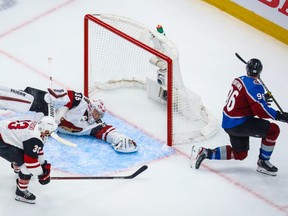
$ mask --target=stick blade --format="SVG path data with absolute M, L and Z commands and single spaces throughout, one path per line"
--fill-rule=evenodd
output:
M 129 176 L 127 177 L 130 179 L 134 178 L 143 172 L 147 169 L 148 169 L 148 166 L 147 165 L 143 165 L 143 166 L 139 168 L 136 172 Z

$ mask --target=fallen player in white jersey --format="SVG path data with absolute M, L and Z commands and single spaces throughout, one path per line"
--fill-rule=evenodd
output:
M 24 91 L 12 89 L 0 86 L 0 107 L 19 112 L 25 112 L 30 111 L 41 112 L 45 115 L 54 115 L 58 126 L 58 132 L 73 135 L 81 136 L 86 135 L 95 137 L 95 138 L 103 140 L 111 144 L 115 151 L 123 153 L 130 153 L 138 151 L 138 146 L 131 138 L 119 132 L 111 125 L 109 125 L 102 121 L 106 108 L 101 100 L 91 100 L 83 95 L 82 93 L 78 93 L 72 90 L 58 89 L 54 89 L 48 88 L 47 92 L 35 88 L 27 87 Z M 50 109 L 52 106 L 55 110 L 55 113 Z M 23 108 L 18 105 L 22 103 Z M 6 103 L 8 99 L 10 103 Z M 10 102 L 14 100 L 14 104 Z

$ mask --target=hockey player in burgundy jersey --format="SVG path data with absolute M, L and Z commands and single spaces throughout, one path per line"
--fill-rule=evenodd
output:
M 269 94 L 265 94 L 264 87 L 257 81 L 263 67 L 261 61 L 257 59 L 252 59 L 246 63 L 247 76 L 242 76 L 234 79 L 227 97 L 226 103 L 223 109 L 222 127 L 229 136 L 231 145 L 220 146 L 214 149 L 208 149 L 201 147 L 197 150 L 193 145 L 192 152 L 192 158 L 195 162 L 195 168 L 198 169 L 204 159 L 215 160 L 228 160 L 232 159 L 239 160 L 243 160 L 247 157 L 249 148 L 249 137 L 256 137 L 261 138 L 261 144 L 258 162 L 257 163 L 258 167 L 256 171 L 273 176 L 277 175 L 278 168 L 272 165 L 269 161 L 280 132 L 279 126 L 273 122 L 268 121 L 267 119 L 282 121 L 288 123 L 288 113 L 277 111 L 269 106 Z
M 36 176 L 40 184 L 45 185 L 50 182 L 50 174 L 51 164 L 44 159 L 44 150 L 43 152 L 44 143 L 51 134 L 53 132 L 57 129 L 57 125 L 55 121 L 52 117 L 44 116 L 38 123 L 30 120 L 4 120 L 0 121 L 0 156 L 10 162 L 14 171 L 18 174 L 15 200 L 28 203 L 34 204 L 36 199 L 35 195 L 31 193 L 27 190 L 31 177 Z

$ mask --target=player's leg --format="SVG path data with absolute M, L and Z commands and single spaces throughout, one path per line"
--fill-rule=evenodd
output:
M 26 168 L 24 164 L 23 156 L 23 150 L 2 142 L 1 140 L 0 143 L 0 156 L 11 163 L 12 164 L 18 167 L 18 177 L 16 181 L 16 186 L 17 184 L 15 195 L 15 200 L 32 204 L 34 204 L 36 198 L 34 194 L 30 193 L 27 189 L 31 178 L 31 174 Z M 13 168 L 15 173 L 15 168 L 13 165 L 12 168 Z
M 273 165 L 269 162 L 271 156 L 275 146 L 277 138 L 278 138 L 280 131 L 279 127 L 276 124 L 264 119 L 255 118 L 251 118 L 241 126 L 231 130 L 226 130 L 226 132 L 233 135 L 237 135 L 242 134 L 248 136 L 259 138 L 263 138 L 261 140 L 261 144 L 258 162 L 257 163 L 258 166 L 257 171 L 266 174 L 274 176 L 277 174 L 278 168 Z M 232 146 L 234 150 L 234 146 L 232 145 Z
M 219 146 L 213 149 L 212 149 L 201 147 L 197 149 L 193 146 L 192 151 L 191 160 L 195 160 L 195 168 L 198 169 L 203 161 L 203 160 L 207 159 L 212 160 L 229 160 L 233 159 L 238 160 L 243 160 L 247 157 L 249 148 L 249 137 L 242 137 L 230 136 L 231 147 L 230 145 Z M 234 146 L 236 146 L 235 150 L 232 146 Z
M 195 157 L 195 168 L 198 169 L 204 159 L 217 160 L 228 160 L 230 159 L 243 160 L 247 157 L 249 148 L 249 137 L 255 137 L 262 138 L 261 146 L 260 151 L 257 171 L 263 173 L 275 176 L 277 173 L 277 168 L 269 162 L 272 153 L 278 136 L 280 131 L 279 127 L 275 124 L 263 119 L 255 118 L 251 118 L 243 124 L 233 128 L 224 130 L 229 134 L 231 146 L 221 146 L 214 149 L 208 149 L 201 147 L 196 152 L 192 147 L 192 155 L 191 159 Z
M 217 160 L 231 160 L 229 159 L 243 160 L 247 157 L 249 148 L 249 136 L 258 137 L 265 137 L 269 128 L 270 122 L 262 119 L 255 118 L 251 118 L 244 123 L 240 125 L 233 128 L 228 129 L 224 129 L 227 134 L 229 135 L 230 139 L 230 145 L 219 146 L 214 149 L 209 149 L 201 147 L 198 150 L 192 149 L 192 157 L 191 158 L 195 160 L 195 168 L 198 169 L 204 159 Z
M 274 149 L 276 142 L 277 139 L 279 135 L 280 131 L 279 127 L 275 123 L 271 123 L 268 131 L 266 136 L 262 138 L 261 146 L 260 149 L 259 158 L 257 164 L 258 165 L 257 170 L 259 172 L 270 175 L 275 176 L 277 175 L 278 168 L 274 166 L 274 165 L 270 163 L 270 159 Z
M 16 181 L 16 185 L 15 200 L 18 201 L 24 202 L 26 203 L 35 204 L 36 196 L 32 193 L 27 190 L 29 185 L 30 180 L 32 175 L 28 172 L 26 171 L 22 171 L 26 168 L 24 166 L 20 171 L 18 177 Z
M 19 173 L 20 169 L 20 167 L 24 164 L 23 155 L 23 150 L 20 149 L 10 145 L 2 142 L 1 140 L 0 143 L 0 156 L 11 163 L 11 166 L 15 173 Z

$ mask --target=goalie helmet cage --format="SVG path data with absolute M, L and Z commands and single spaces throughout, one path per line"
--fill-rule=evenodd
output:
M 157 95 L 155 100 L 167 106 L 167 145 L 188 144 L 208 139 L 218 131 L 217 121 L 206 109 L 203 105 L 199 96 L 185 87 L 182 78 L 179 64 L 178 51 L 175 45 L 164 35 L 159 33 L 136 21 L 123 17 L 111 14 L 87 14 L 84 18 L 84 94 L 88 97 L 96 91 L 112 89 L 123 87 L 139 87 L 147 90 L 147 92 L 155 92 L 155 85 Z M 160 80 L 162 83 L 157 82 L 161 74 L 164 75 L 164 79 Z

